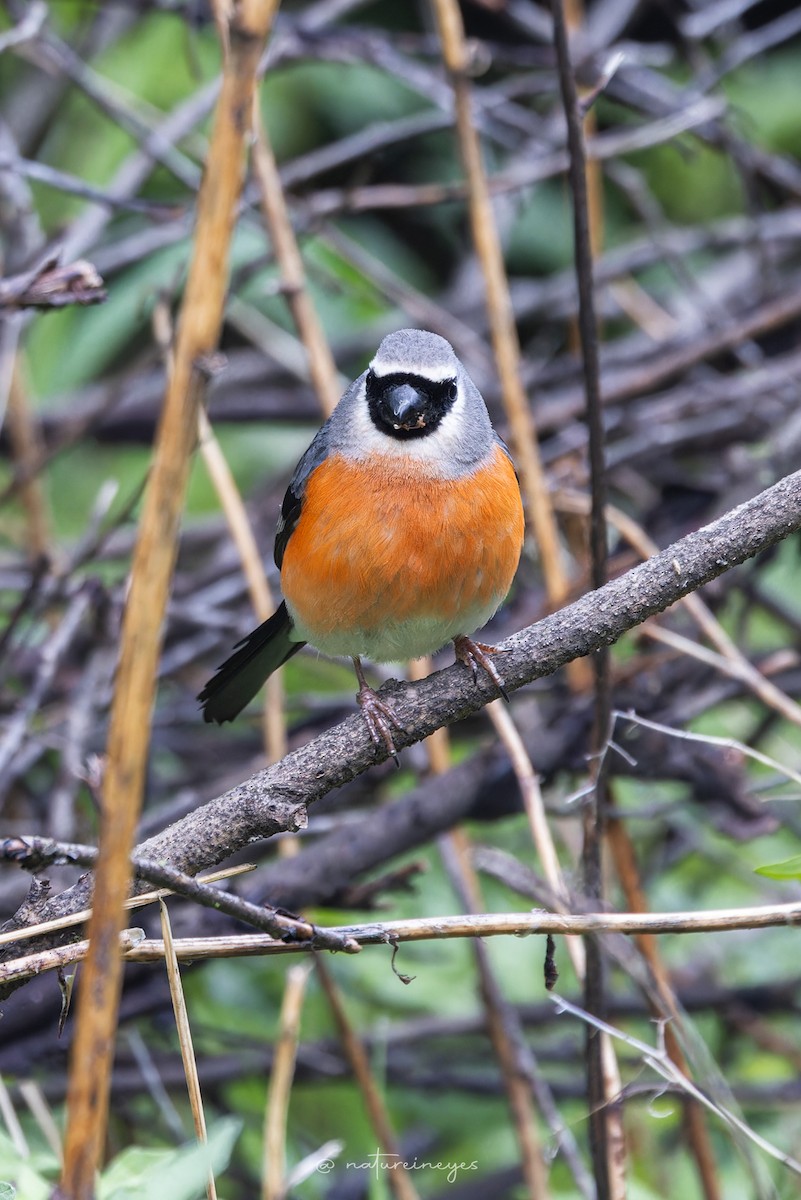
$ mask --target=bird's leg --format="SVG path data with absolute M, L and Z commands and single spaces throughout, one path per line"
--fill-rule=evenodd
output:
M 503 678 L 489 656 L 498 653 L 497 647 L 474 641 L 465 635 L 460 635 L 453 639 L 456 659 L 472 670 L 474 681 L 478 680 L 478 667 L 481 666 L 486 673 L 495 684 L 504 699 L 509 703 L 509 698 Z
M 359 690 L 356 697 L 365 719 L 372 741 L 378 746 L 384 746 L 398 768 L 400 766 L 391 731 L 392 724 L 401 733 L 405 732 L 391 708 L 382 701 L 366 680 L 359 656 L 353 656 L 353 662 L 359 684 Z

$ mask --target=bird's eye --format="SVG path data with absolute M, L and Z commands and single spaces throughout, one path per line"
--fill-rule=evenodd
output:
M 445 386 L 445 394 L 448 401 L 455 401 L 457 394 L 457 385 L 455 380 L 448 380 Z

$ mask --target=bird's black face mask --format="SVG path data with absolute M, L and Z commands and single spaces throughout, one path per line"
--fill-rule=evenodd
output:
M 457 380 L 432 381 L 412 373 L 400 372 L 378 377 L 371 369 L 366 376 L 366 395 L 370 417 L 377 428 L 395 438 L 402 440 L 426 436 L 437 428 L 457 397 Z

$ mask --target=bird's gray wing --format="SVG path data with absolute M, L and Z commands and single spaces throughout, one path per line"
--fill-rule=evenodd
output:
M 497 433 L 493 427 L 493 434 L 494 440 L 501 448 L 506 455 L 513 467 L 516 477 L 519 477 L 515 463 L 511 453 L 506 443 Z
M 339 449 L 347 442 L 349 424 L 364 378 L 363 374 L 349 386 L 330 417 L 321 428 L 299 462 L 290 482 L 283 501 L 276 531 L 274 558 L 276 565 L 280 570 L 288 542 L 299 520 L 308 481 L 315 469 L 322 464 L 329 455 Z
M 284 497 L 277 525 L 274 549 L 274 560 L 280 570 L 288 542 L 299 520 L 308 479 L 314 470 L 329 456 L 329 427 L 327 421 L 317 434 L 297 465 Z

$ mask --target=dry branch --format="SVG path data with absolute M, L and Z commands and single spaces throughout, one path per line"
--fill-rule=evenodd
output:
M 0 201 L 5 277 L 32 266 L 56 236 L 64 263 L 87 258 L 118 296 L 113 308 L 52 315 L 3 305 L 0 383 L 3 531 L 0 598 L 7 619 L 0 641 L 0 788 L 10 830 L 92 841 L 114 663 L 108 632 L 124 603 L 139 496 L 82 498 L 104 461 L 122 462 L 130 444 L 150 446 L 162 407 L 164 366 L 153 353 L 145 281 L 163 289 L 156 309 L 169 312 L 190 235 L 220 80 L 164 79 L 158 105 L 133 58 L 119 81 L 107 73 L 108 53 L 137 48 L 139 36 L 182 24 L 204 63 L 234 5 L 162 1 L 91 6 L 74 29 L 56 6 L 15 4 L 0 47 L 15 79 L 0 112 Z M 459 170 L 453 117 L 485 160 L 485 192 L 503 235 L 523 387 L 534 396 L 542 462 L 552 482 L 583 502 L 560 512 L 560 529 L 578 564 L 585 563 L 588 452 L 581 364 L 566 329 L 577 313 L 574 271 L 564 267 L 567 163 L 549 6 L 491 0 L 448 7 L 466 22 L 466 67 L 447 76 L 428 7 L 317 0 L 287 7 L 263 66 L 301 64 L 309 89 L 289 71 L 279 86 L 313 121 L 269 112 L 279 152 L 300 131 L 304 151 L 263 171 L 275 235 L 265 247 L 255 172 L 239 208 L 241 241 L 230 289 L 224 366 L 212 379 L 215 429 L 251 421 L 310 429 L 319 416 L 300 343 L 273 318 L 303 279 L 293 240 L 314 248 L 307 265 L 337 360 L 353 376 L 388 329 L 411 323 L 446 335 L 482 390 L 500 430 L 506 430 L 479 265 L 466 225 L 471 190 Z M 799 464 L 801 171 L 754 112 L 753 76 L 768 73 L 759 108 L 781 104 L 782 71 L 772 74 L 773 48 L 795 55 L 800 14 L 773 20 L 774 4 L 712 2 L 692 17 L 624 0 L 564 0 L 579 90 L 606 88 L 605 131 L 588 137 L 589 171 L 603 176 L 624 242 L 595 259 L 596 311 L 610 333 L 600 357 L 610 498 L 660 546 L 677 540 Z M 164 872 L 191 897 L 198 863 L 284 829 L 278 848 L 301 850 L 292 862 L 257 840 L 246 851 L 258 869 L 234 895 L 201 885 L 197 893 L 221 912 L 181 902 L 182 934 L 231 931 L 237 916 L 267 924 L 266 954 L 298 952 L 277 942 L 288 931 L 307 938 L 311 927 L 269 909 L 317 904 L 396 913 L 393 891 L 417 868 L 409 858 L 467 815 L 493 837 L 522 827 L 516 778 L 485 719 L 469 719 L 453 740 L 483 747 L 438 778 L 405 779 L 425 769 L 423 748 L 407 749 L 396 792 L 383 764 L 325 799 L 305 835 L 305 805 L 372 761 L 358 718 L 316 739 L 355 710 L 350 694 L 315 684 L 338 675 L 304 656 L 290 672 L 289 744 L 309 747 L 240 788 L 228 789 L 264 763 L 258 709 L 222 732 L 198 723 L 193 692 L 250 621 L 238 552 L 220 517 L 186 519 L 167 620 L 140 841 L 149 838 Z M 735 839 L 782 826 L 785 840 L 797 832 L 798 772 L 770 754 L 799 720 L 801 623 L 789 546 L 723 578 L 638 633 L 612 663 L 619 720 L 607 758 L 612 786 L 621 779 L 620 861 L 629 912 L 674 885 L 688 892 L 672 909 L 714 905 L 706 863 L 746 883 Z M 679 988 L 679 1000 L 726 1029 L 732 1091 L 755 1111 L 798 1101 L 798 1084 L 784 1081 L 789 1039 L 770 1039 L 798 1003 L 801 980 L 766 981 L 793 931 L 769 930 L 727 941 L 720 954 L 749 957 L 750 987 Z M 585 796 L 593 710 L 588 693 L 571 693 L 561 672 L 513 699 L 516 762 L 531 812 L 534 770 L 541 774 L 550 826 L 568 871 L 582 806 L 563 801 L 565 787 Z M 357 1035 L 385 1061 L 389 1088 L 503 1097 L 482 1008 L 467 1021 L 429 1015 Z M 562 1103 L 582 1097 L 578 1025 L 537 1003 L 514 1008 L 525 1028 L 510 1065 L 533 1090 L 558 1153 Z M 59 991 L 52 973 L 6 1005 L 0 1032 L 3 1077 L 41 1072 L 46 1099 L 63 1103 L 70 1020 L 56 1045 Z M 0 934 L 12 978 L 85 956 L 63 939 L 84 934 L 92 877 L 48 900 L 45 858 L 16 917 L 29 937 Z M 633 942 L 605 932 L 609 1012 L 622 1022 L 648 1020 L 639 987 L 711 1097 L 709 1064 L 697 1051 L 691 1019 L 675 1011 Z M 600 606 L 623 614 L 629 595 L 604 591 L 510 644 L 519 681 L 620 632 Z M 179 1055 L 138 1053 L 121 1038 L 111 1114 L 129 1144 L 151 1144 L 150 1112 L 176 1128 L 153 1079 L 181 1088 Z M 410 689 L 397 685 L 412 740 L 483 702 L 458 667 Z M 474 861 L 524 904 L 602 916 L 590 898 L 553 892 L 516 858 L 477 847 Z M 696 224 L 681 226 L 671 155 L 697 180 L 696 147 L 738 182 L 725 187 L 735 218 L 711 219 L 705 189 L 683 199 Z M 237 1050 L 198 1044 L 203 1090 L 270 1066 L 262 1029 L 243 1035 Z M 246 497 L 252 587 L 286 481 L 272 478 L 274 439 L 262 483 Z M 279 1144 L 299 1130 L 285 1075 L 274 1106 L 271 1192 L 292 1191 L 315 1170 L 314 1154 L 285 1175 Z M 548 608 L 539 570 L 527 559 L 491 638 L 528 626 Z M 169 1011 L 164 970 L 126 969 L 122 1018 Z M 124 158 L 105 179 L 98 158 L 73 155 L 76 102 L 104 142 L 112 127 Z M 688 1129 L 651 1123 L 633 1161 L 656 1175 L 659 1154 L 692 1154 Z M 299 1048 L 298 1083 L 348 1076 L 349 1064 L 330 1039 Z M 357 117 L 349 80 L 355 64 L 366 64 L 382 108 Z M 714 932 L 680 943 L 688 972 L 716 970 L 708 955 Z M 643 540 L 616 524 L 612 576 L 630 567 Z M 539 972 L 543 938 L 495 947 Z M 209 943 L 201 937 L 183 944 L 193 958 L 245 951 L 239 940 Z M 741 1086 L 751 1042 L 767 1050 L 765 1082 Z M 0 1106 L 21 1135 L 26 1086 L 11 1085 Z M 686 740 L 693 720 L 727 733 L 734 713 L 742 739 Z M 230 1185 L 258 1195 L 257 1172 L 239 1157 Z M 428 945 L 399 955 L 441 961 L 466 947 Z M 492 1170 L 468 1191 L 499 1195 L 511 1184 Z M 7 863 L 0 888 L 13 909 L 23 881 Z M 778 886 L 752 879 L 753 904 L 783 898 Z M 648 1080 L 630 1081 L 618 1104 L 653 1094 Z M 73 447 L 91 468 L 65 489 Z M 29 921 L 71 910 L 72 931 Z M 358 988 L 366 957 L 337 964 Z M 234 474 L 247 462 L 240 428 L 232 439 Z M 572 1122 L 579 1158 L 586 1157 L 587 1119 Z M 87 574 L 103 581 L 77 621 Z M 252 965 L 266 976 L 284 975 L 288 960 Z M 420 916 L 428 914 L 432 881 L 419 880 Z M 623 852 L 642 850 L 642 888 Z M 696 645 L 689 614 L 719 653 Z M 439 1038 L 464 1038 L 459 1064 Z M 389 948 L 365 956 L 389 971 Z M 153 915 L 126 917 L 156 935 Z M 70 299 L 70 289 L 43 296 L 51 307 Z M 42 521 L 41 495 L 53 499 L 52 521 Z M 716 1167 L 709 1163 L 704 1188 L 713 1197 Z M 466 992 L 479 983 L 475 965 L 461 983 Z M 403 1150 L 416 1132 L 397 1121 Z M 323 1139 L 314 1120 L 300 1134 Z
M 608 482 L 606 466 L 597 323 L 594 286 L 587 162 L 584 128 L 568 39 L 568 22 L 575 27 L 577 15 L 575 1 L 569 9 L 565 0 L 551 0 L 558 77 L 566 120 L 569 161 L 568 176 L 572 201 L 575 264 L 578 296 L 578 330 L 581 348 L 585 401 L 584 418 L 588 431 L 589 469 L 591 500 L 590 523 L 590 575 L 594 589 L 602 588 L 608 576 L 608 546 L 606 516 Z M 609 1103 L 620 1089 L 620 1075 L 612 1043 L 592 1025 L 586 1025 L 589 1138 L 598 1200 L 618 1200 L 625 1196 L 626 1147 L 621 1113 Z M 584 892 L 598 902 L 603 897 L 602 844 L 609 799 L 605 758 L 594 758 L 594 784 L 590 802 L 583 807 L 582 871 Z M 611 710 L 611 664 L 608 646 L 601 646 L 591 657 L 596 695 L 592 752 L 597 756 L 607 740 Z M 585 939 L 584 1003 L 589 1013 L 605 1016 L 605 989 L 602 953 L 596 939 Z
M 633 935 L 730 933 L 769 928 L 794 927 L 801 924 L 801 901 L 791 903 L 717 910 L 656 913 L 597 913 L 567 914 L 542 911 L 452 915 L 394 920 L 331 927 L 329 934 L 363 946 L 498 936 L 617 934 Z M 309 953 L 310 943 L 279 941 L 263 933 L 174 939 L 175 953 L 179 960 L 200 961 L 222 958 Z M 18 985 L 38 974 L 82 961 L 89 949 L 87 940 L 14 959 L 0 967 L 0 980 Z M 123 956 L 127 962 L 161 962 L 166 955 L 163 941 L 142 936 L 141 930 L 129 929 L 123 933 Z
M 508 417 L 529 520 L 536 533 L 548 595 L 554 605 L 563 602 L 568 592 L 568 584 L 556 525 L 539 452 L 536 429 L 520 374 L 520 347 L 500 240 L 483 163 L 478 132 L 474 124 L 468 73 L 469 61 L 461 14 L 456 0 L 432 0 L 443 50 L 443 57 L 453 85 L 460 150 L 464 166 L 473 240 L 484 278 L 488 318 L 504 403 Z M 578 672 L 575 682 L 580 683 L 583 672 Z
M 59 256 L 50 255 L 30 271 L 0 279 L 0 310 L 37 309 L 50 309 L 61 308 L 71 304 L 87 305 L 99 303 L 107 299 L 102 279 L 92 264 L 82 260 L 59 266 Z
M 206 362 L 217 344 L 227 281 L 227 253 L 243 178 L 244 153 L 259 60 L 275 7 L 274 0 L 244 0 L 231 11 L 229 25 L 230 43 L 204 181 L 199 196 L 195 248 L 178 330 L 178 336 L 132 568 L 131 583 L 122 629 L 121 654 L 110 721 L 101 831 L 101 855 L 95 882 L 95 903 L 89 928 L 90 948 L 71 1064 L 64 1166 L 59 1196 L 67 1200 L 91 1200 L 102 1155 L 121 977 L 118 943 L 131 876 L 130 853 L 142 798 L 159 651 L 186 482 L 197 433 L 198 411 L 205 392 Z
M 418 1200 L 418 1195 L 409 1173 L 400 1159 L 399 1144 L 387 1107 L 373 1074 L 368 1054 L 357 1029 L 348 1014 L 341 991 L 326 963 L 319 961 L 317 976 L 327 1000 L 344 1053 L 350 1065 L 361 1092 L 371 1127 L 382 1150 L 398 1161 L 398 1168 L 390 1172 L 389 1183 L 396 1200 Z
M 609 913 L 561 914 L 544 912 L 473 914 L 393 920 L 336 927 L 336 932 L 363 945 L 436 939 L 533 934 L 573 935 L 591 933 L 650 934 L 686 934 L 710 932 L 729 932 L 787 926 L 791 927 L 801 923 L 801 900 L 782 904 L 703 911 L 652 913 Z M 143 959 L 150 953 L 145 949 L 152 944 L 149 939 L 128 951 L 129 957 Z M 303 945 L 280 943 L 280 952 L 299 952 L 305 949 Z M 250 944 L 265 946 L 269 943 L 264 935 L 250 935 Z M 201 944 L 205 939 L 196 939 L 195 944 Z M 279 951 L 279 942 L 271 944 Z
M 295 1068 L 303 1005 L 311 964 L 301 964 L 288 970 L 278 1025 L 278 1030 L 269 1085 L 264 1128 L 264 1154 L 262 1186 L 262 1200 L 283 1200 L 287 1193 L 286 1168 L 286 1148 L 289 1105 Z
M 613 642 L 645 620 L 711 580 L 801 528 L 801 472 L 797 472 L 700 530 L 691 534 L 648 561 L 502 643 L 504 677 L 510 691 L 549 674 L 576 657 Z M 136 853 L 190 874 L 215 863 L 256 838 L 268 836 L 289 821 L 297 828 L 299 806 L 314 802 L 387 756 L 371 742 L 360 717 L 355 715 L 272 766 L 257 773 L 139 846 Z M 414 684 L 390 683 L 384 687 L 406 732 L 398 740 L 401 748 L 427 737 L 435 729 L 476 712 L 493 698 L 491 684 L 475 683 L 470 672 L 457 664 Z M 87 879 L 45 904 L 36 919 L 49 919 L 86 906 L 92 889 Z

